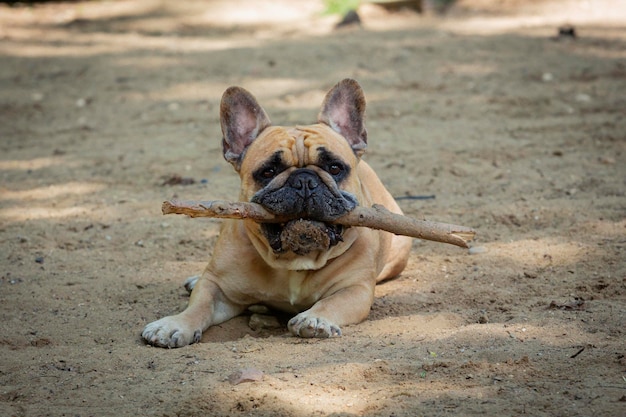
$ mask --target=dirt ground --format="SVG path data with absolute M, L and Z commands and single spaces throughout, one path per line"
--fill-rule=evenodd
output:
M 0 414 L 4 416 L 417 416 L 464 415 L 623 416 L 626 403 L 626 8 L 622 1 L 461 1 L 445 15 L 385 12 L 372 6 L 361 7 L 362 26 L 333 29 L 337 17 L 320 15 L 320 1 L 175 1 L 139 0 L 0 7 Z M 173 351 L 147 346 L 139 337 L 144 324 L 181 310 L 189 300 L 181 284 L 186 277 L 202 271 L 215 241 L 220 220 L 160 215 L 161 201 L 177 196 L 186 199 L 236 199 L 239 179 L 221 156 L 218 106 L 222 92 L 232 84 L 252 90 L 277 124 L 312 123 L 326 90 L 345 76 L 359 80 L 368 100 L 369 161 L 395 197 L 436 196 L 425 200 L 406 198 L 399 201 L 407 215 L 475 227 L 479 234 L 472 251 L 437 243 L 416 241 L 406 270 L 400 277 L 377 287 L 377 298 L 367 322 L 343 328 L 344 337 L 309 341 L 290 336 L 284 328 L 252 331 L 245 315 L 208 330 L 200 343 Z M 227 377 L 247 367 L 264 373 L 262 380 L 233 385 Z M 557 36 L 559 26 L 573 24 L 577 37 Z

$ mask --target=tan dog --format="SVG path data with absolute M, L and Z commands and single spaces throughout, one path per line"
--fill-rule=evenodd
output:
M 230 87 L 223 96 L 220 110 L 224 158 L 233 165 L 241 177 L 240 201 L 251 201 L 261 204 L 272 213 L 305 219 L 327 235 L 328 248 L 285 248 L 280 241 L 284 224 L 260 224 L 250 220 L 225 220 L 209 264 L 201 277 L 194 283 L 188 307 L 180 314 L 163 318 L 147 325 L 141 334 L 149 344 L 166 347 L 181 347 L 199 341 L 204 330 L 238 315 L 255 303 L 296 314 L 287 325 L 292 334 L 304 337 L 328 337 L 341 335 L 340 325 L 360 322 L 366 318 L 373 302 L 375 284 L 400 273 L 406 265 L 412 239 L 381 231 L 357 227 L 348 228 L 324 223 L 343 215 L 358 205 L 380 204 L 399 214 L 401 210 L 369 165 L 359 159 L 367 145 L 367 134 L 364 125 L 365 98 L 357 81 L 345 79 L 329 90 L 315 125 L 290 127 L 271 126 L 269 118 L 250 93 L 240 87 Z

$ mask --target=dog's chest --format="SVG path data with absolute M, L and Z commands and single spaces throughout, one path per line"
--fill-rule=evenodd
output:
M 286 285 L 288 299 L 291 305 L 295 305 L 300 304 L 303 300 L 303 298 L 308 298 L 309 295 L 304 287 L 306 279 L 308 275 L 306 271 L 288 271 L 286 279 Z
M 267 293 L 259 297 L 259 301 L 279 310 L 286 311 L 300 312 L 304 309 L 308 308 L 320 298 L 320 291 L 312 284 L 310 271 L 292 271 L 284 270 L 274 276 L 274 290 L 271 294 Z

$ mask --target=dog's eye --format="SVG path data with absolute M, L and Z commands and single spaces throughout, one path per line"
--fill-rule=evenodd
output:
M 254 171 L 253 170 L 252 176 L 254 180 L 258 184 L 263 187 L 267 185 L 277 176 L 287 168 L 286 164 L 282 160 L 281 156 L 283 151 L 278 151 L 272 155 L 272 157 Z
M 276 174 L 276 170 L 273 168 L 267 168 L 269 169 L 265 169 L 261 174 L 261 176 L 265 179 L 270 179 L 274 178 Z
M 340 174 L 343 170 L 343 166 L 339 164 L 332 164 L 328 167 L 328 171 L 331 175 L 335 176 Z

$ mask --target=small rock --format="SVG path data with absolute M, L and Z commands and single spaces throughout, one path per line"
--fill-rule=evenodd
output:
M 40 257 L 36 257 L 35 260 L 36 263 L 43 264 L 44 262 L 44 257 L 42 256 L 38 256 Z
M 42 93 L 38 92 L 34 92 L 31 96 L 32 100 L 36 102 L 41 102 L 45 97 L 46 96 Z
M 241 383 L 248 382 L 254 382 L 263 380 L 264 373 L 258 369 L 252 368 L 245 368 L 247 369 L 242 369 L 232 374 L 228 377 L 228 381 L 233 385 L 237 385 Z
M 173 102 L 168 105 L 168 110 L 172 111 L 176 111 L 180 109 L 180 104 L 176 102 Z
M 190 177 L 182 177 L 182 176 L 178 174 L 174 174 L 170 176 L 161 177 L 165 180 L 161 183 L 162 186 L 185 185 L 191 185 L 196 183 L 195 179 Z
M 575 100 L 578 102 L 589 102 L 593 99 L 587 94 L 580 93 L 582 94 L 576 94 Z
M 575 299 L 569 302 L 565 303 L 557 303 L 556 301 L 552 301 L 548 307 L 548 309 L 557 309 L 569 311 L 582 311 L 586 310 L 586 304 L 584 299 L 575 296 Z
M 554 77 L 552 73 L 547 72 L 542 74 L 542 81 L 547 82 L 553 81 Z
M 607 156 L 603 156 L 605 157 L 599 157 L 598 160 L 601 164 L 608 165 L 612 165 L 616 163 L 616 162 L 615 158 Z
M 566 38 L 575 39 L 577 36 L 575 27 L 571 25 L 565 25 L 558 28 L 558 37 L 561 38 Z
M 361 20 L 359 15 L 358 14 L 355 10 L 350 10 L 343 18 L 340 22 L 336 24 L 336 28 L 344 27 L 354 25 L 359 25 L 361 24 Z
M 468 253 L 471 255 L 473 255 L 487 252 L 487 248 L 483 246 L 474 246 L 470 248 L 469 247 Z
M 478 323 L 483 324 L 489 323 L 489 320 L 486 311 L 482 310 L 484 311 L 481 311 L 479 316 L 477 320 Z
M 249 322 L 249 326 L 252 330 L 271 329 L 281 328 L 282 326 L 278 319 L 274 316 L 255 313 L 251 315 Z

